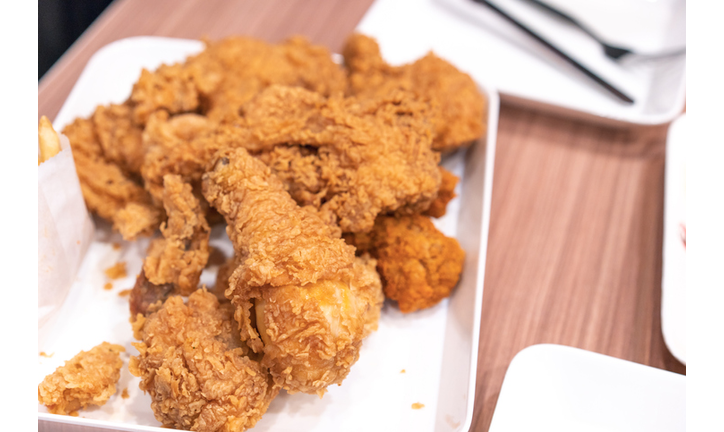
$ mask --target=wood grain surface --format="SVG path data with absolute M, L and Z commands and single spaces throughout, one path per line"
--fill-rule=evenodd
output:
M 686 370 L 666 349 L 660 328 L 665 142 L 667 126 L 621 130 L 558 117 L 513 106 L 504 102 L 501 108 L 481 330 L 473 431 L 488 430 L 506 369 L 517 351 L 536 343 L 554 343 L 573 346 L 684 374 Z M 78 40 L 39 83 L 39 113 L 54 118 L 91 55 L 101 47 L 117 39 L 140 35 L 157 35 L 187 38 L 207 36 L 214 39 L 233 34 L 251 35 L 274 43 L 296 33 L 338 52 L 373 0 L 172 1 L 117 0 Z

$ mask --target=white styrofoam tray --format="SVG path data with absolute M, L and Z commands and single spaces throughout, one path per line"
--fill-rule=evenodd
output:
M 447 235 L 456 236 L 466 252 L 464 270 L 459 284 L 451 297 L 433 308 L 404 316 L 390 303 L 385 304 L 377 331 L 364 341 L 359 360 L 341 386 L 332 386 L 322 400 L 314 395 L 281 393 L 271 404 L 268 411 L 253 431 L 276 431 L 467 431 L 472 421 L 483 285 L 488 233 L 499 101 L 497 91 L 486 85 L 481 87 L 488 100 L 487 135 L 469 149 L 451 154 L 444 159 L 443 165 L 462 178 L 457 191 L 460 196 L 448 205 L 448 214 L 434 223 Z M 81 350 L 87 350 L 104 340 L 124 345 L 127 351 L 117 392 L 104 407 L 82 410 L 79 418 L 49 414 L 43 405 L 38 406 L 39 430 L 89 430 L 95 428 L 141 431 L 163 431 L 150 410 L 150 398 L 138 389 L 139 379 L 130 375 L 127 369 L 128 356 L 138 353 L 130 344 L 133 340 L 130 326 L 127 297 L 117 295 L 123 290 L 131 288 L 141 268 L 148 241 L 124 242 L 118 251 L 111 245 L 121 239 L 100 222 L 95 241 L 90 248 L 77 279 L 61 311 L 53 323 L 39 330 L 39 349 L 53 357 L 39 357 L 38 381 Z M 53 126 L 60 130 L 77 116 L 89 116 L 98 104 L 119 103 L 125 100 L 142 67 L 153 69 L 161 64 L 180 61 L 203 48 L 197 41 L 152 37 L 136 37 L 115 42 L 98 51 L 89 62 L 57 117 Z M 120 260 L 127 262 L 129 277 L 115 282 L 112 290 L 105 290 L 103 270 Z M 230 256 L 232 247 L 221 227 L 213 229 L 211 243 Z M 216 267 L 202 273 L 202 283 L 213 284 Z M 412 403 L 423 403 L 425 408 L 412 410 Z M 121 399 L 120 392 L 128 389 L 129 398 Z
M 689 138 L 685 113 L 671 124 L 668 132 L 666 150 L 666 167 L 665 180 L 662 285 L 662 306 L 661 317 L 663 338 L 670 352 L 682 363 L 686 364 L 686 249 L 685 241 L 686 217 L 686 150 Z
M 582 431 L 599 432 L 609 431 L 626 432 L 681 432 L 686 430 L 686 376 L 576 348 L 550 344 L 542 344 L 528 347 L 519 352 L 508 367 L 494 413 L 489 432 L 537 431 L 542 432 L 578 432 Z
M 496 5 L 528 26 L 564 52 L 636 100 L 632 105 L 625 104 L 524 33 L 486 7 L 471 0 L 376 0 L 358 26 L 357 31 L 373 36 L 379 41 L 384 57 L 396 65 L 409 62 L 432 50 L 474 77 L 495 85 L 504 100 L 543 110 L 602 123 L 651 125 L 668 123 L 682 112 L 685 98 L 685 55 L 657 62 L 626 61 L 618 63 L 606 57 L 598 44 L 580 30 L 557 20 L 524 0 L 493 0 Z M 551 4 L 577 17 L 611 42 L 631 47 L 643 52 L 662 52 L 685 46 L 685 0 L 546 0 Z

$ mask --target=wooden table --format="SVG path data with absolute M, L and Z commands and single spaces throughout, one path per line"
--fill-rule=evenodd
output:
M 501 107 L 481 330 L 473 431 L 488 430 L 506 369 L 514 355 L 526 346 L 543 342 L 573 346 L 680 373 L 687 371 L 666 349 L 660 328 L 665 142 L 667 126 L 624 130 L 598 126 L 519 108 L 504 102 Z M 54 118 L 93 52 L 114 40 L 137 35 L 158 35 L 186 38 L 208 36 L 213 39 L 242 33 L 276 43 L 293 34 L 301 34 L 338 52 L 373 0 L 317 0 L 227 1 L 117 0 L 50 70 L 39 84 L 39 113 Z

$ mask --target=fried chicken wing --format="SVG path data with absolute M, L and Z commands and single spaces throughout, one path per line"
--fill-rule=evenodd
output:
M 140 388 L 151 395 L 154 415 L 164 426 L 196 431 L 243 431 L 254 426 L 266 411 L 270 403 L 280 390 L 275 386 L 267 369 L 246 354 L 248 350 L 240 340 L 233 317 L 233 308 L 228 302 L 220 304 L 215 296 L 202 289 L 191 293 L 186 305 L 180 296 L 172 296 L 157 310 L 146 317 L 140 316 L 133 322 L 134 332 L 142 342 L 132 344 L 139 350 L 139 355 L 130 358 L 129 369 L 132 374 L 141 378 Z
M 349 93 L 362 98 L 375 97 L 389 93 L 396 89 L 410 90 L 429 100 L 434 109 L 435 138 L 433 144 L 434 149 L 440 151 L 449 151 L 468 144 L 482 136 L 485 131 L 484 117 L 486 108 L 484 98 L 470 76 L 460 71 L 449 63 L 431 53 L 413 63 L 398 67 L 392 67 L 382 59 L 377 41 L 367 36 L 355 33 L 347 41 L 343 51 L 345 63 L 349 70 Z
M 191 186 L 183 182 L 180 176 L 167 174 L 164 178 L 164 205 L 168 218 L 166 222 L 162 223 L 160 229 L 163 237 L 155 239 L 151 242 L 143 267 L 145 275 L 150 282 L 155 285 L 173 284 L 181 295 L 188 295 L 197 288 L 201 273 L 205 267 L 209 257 L 209 241 L 210 229 L 198 201 L 193 194 Z
M 63 132 L 69 139 L 81 188 L 86 204 L 91 211 L 112 222 L 115 229 L 119 231 L 127 241 L 142 235 L 150 235 L 158 226 L 162 217 L 162 211 L 153 205 L 147 192 L 124 172 L 118 164 L 108 161 L 105 157 L 92 120 L 79 118 L 65 127 Z
M 429 218 L 420 215 L 397 217 L 381 216 L 376 220 L 374 228 L 370 233 L 352 235 L 345 237 L 349 242 L 357 246 L 359 252 L 368 252 L 378 259 L 377 268 L 381 276 L 386 297 L 397 301 L 401 311 L 407 313 L 433 306 L 449 295 L 458 282 L 462 270 L 465 254 L 456 239 L 447 237 L 437 230 Z
M 231 276 L 226 294 L 237 308 L 235 315 L 241 326 L 241 336 L 255 352 L 264 352 L 262 364 L 269 367 L 276 383 L 290 392 L 324 393 L 328 385 L 341 383 L 358 357 L 362 339 L 375 327 L 383 299 L 379 277 L 374 270 L 374 259 L 355 260 L 353 248 L 345 244 L 315 212 L 298 206 L 284 189 L 284 185 L 265 164 L 249 155 L 244 149 L 225 149 L 216 155 L 203 179 L 203 190 L 207 200 L 228 220 L 227 232 L 234 246 L 239 264 Z
M 82 351 L 46 377 L 38 387 L 38 401 L 47 406 L 49 412 L 56 414 L 68 414 L 91 405 L 103 406 L 116 391 L 116 384 L 120 377 L 120 370 L 123 364 L 119 354 L 125 351 L 125 347 L 104 342 L 88 351 Z

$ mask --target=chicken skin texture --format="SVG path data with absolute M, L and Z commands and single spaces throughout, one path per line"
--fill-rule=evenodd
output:
M 168 175 L 164 177 L 164 206 L 168 217 L 167 221 L 162 223 L 160 229 L 163 237 L 155 239 L 151 242 L 143 268 L 146 276 L 150 282 L 156 285 L 173 284 L 181 295 L 188 295 L 197 288 L 200 276 L 207 263 L 209 256 L 209 241 L 210 229 L 198 201 L 193 195 L 191 186 L 183 182 L 180 176 Z
M 378 260 L 377 267 L 382 280 L 385 296 L 398 302 L 399 308 L 402 312 L 407 313 L 434 306 L 450 294 L 458 282 L 463 266 L 465 254 L 456 239 L 447 237 L 437 230 L 429 218 L 421 215 L 413 215 L 400 217 L 382 216 L 376 220 L 374 228 L 370 233 L 351 235 L 345 238 L 356 246 L 359 253 L 368 252 Z
M 247 355 L 247 349 L 239 339 L 233 316 L 233 308 L 228 302 L 220 304 L 215 296 L 202 289 L 191 294 L 186 305 L 180 296 L 173 296 L 146 317 L 139 315 L 133 324 L 135 335 L 142 341 L 134 344 L 140 355 L 131 357 L 129 369 L 132 374 L 141 378 L 140 388 L 151 395 L 154 415 L 164 426 L 202 432 L 223 431 L 243 431 L 253 427 L 262 416 L 279 390 L 274 384 L 266 368 Z
M 89 210 L 112 222 L 114 228 L 121 233 L 126 240 L 133 240 L 140 236 L 149 235 L 157 228 L 164 212 L 153 204 L 148 194 L 140 184 L 136 183 L 129 172 L 123 170 L 119 164 L 111 161 L 106 157 L 93 120 L 79 118 L 64 128 L 63 133 L 69 138 L 82 193 Z M 104 108 L 100 106 L 96 112 L 103 112 Z
M 68 414 L 91 405 L 103 406 L 116 391 L 116 384 L 120 377 L 120 370 L 123 364 L 119 354 L 125 351 L 125 347 L 104 342 L 88 351 L 82 351 L 51 374 L 47 376 L 38 387 L 38 400 L 45 405 L 50 413 L 59 414 Z
M 372 38 L 359 34 L 353 34 L 347 41 L 343 51 L 346 66 L 349 70 L 349 93 L 360 98 L 367 98 L 387 94 L 396 89 L 401 89 L 415 92 L 420 97 L 429 101 L 433 108 L 432 118 L 435 126 L 435 135 L 433 146 L 436 151 L 446 152 L 469 144 L 482 136 L 485 132 L 484 118 L 486 110 L 485 99 L 470 76 L 460 71 L 449 63 L 431 53 L 413 63 L 397 67 L 390 66 L 382 59 L 377 42 Z
M 241 336 L 255 352 L 263 352 L 262 365 L 269 367 L 275 383 L 291 393 L 300 392 L 324 394 L 328 385 L 341 383 L 358 357 L 362 339 L 375 329 L 383 299 L 379 277 L 374 269 L 375 261 L 367 257 L 355 259 L 354 248 L 345 244 L 313 209 L 299 207 L 285 190 L 283 184 L 264 163 L 254 158 L 244 149 L 226 149 L 217 154 L 203 180 L 203 191 L 206 198 L 228 221 L 227 232 L 235 248 L 238 265 L 229 278 L 226 295 L 236 307 L 235 317 L 240 324 Z

